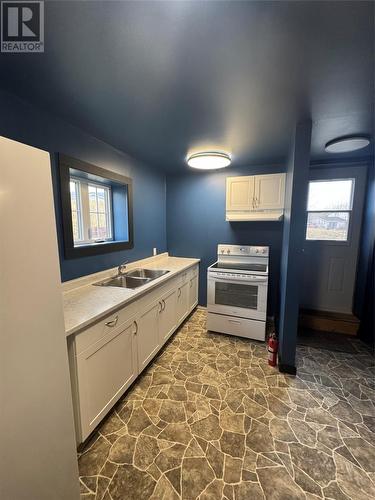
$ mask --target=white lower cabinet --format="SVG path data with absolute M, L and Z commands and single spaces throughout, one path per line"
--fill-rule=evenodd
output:
M 136 334 L 136 324 L 134 319 L 130 319 L 119 328 L 110 333 L 78 355 L 76 361 L 79 409 L 81 428 L 79 433 L 83 441 L 87 437 L 135 379 L 138 374 L 138 367 Z
M 176 308 L 177 314 L 177 324 L 179 324 L 186 318 L 189 313 L 189 281 L 186 281 L 181 284 L 180 285 L 177 290 L 177 304 Z
M 160 300 L 159 327 L 159 335 L 160 343 L 163 344 L 166 342 L 175 330 L 177 326 L 177 316 L 176 312 L 177 296 L 177 289 L 172 289 L 165 294 Z
M 137 329 L 138 361 L 139 373 L 145 368 L 158 351 L 161 346 L 158 331 L 158 327 L 160 306 L 160 302 L 156 301 L 145 308 L 140 314 L 136 321 Z
M 156 288 L 134 302 L 91 326 L 69 339 L 68 346 L 77 439 L 78 444 L 86 440 L 98 424 L 120 398 L 131 384 L 150 362 L 168 339 L 198 303 L 198 264 L 188 271 L 181 274 L 160 286 L 160 291 Z
M 199 281 L 198 271 L 194 270 L 189 280 L 189 311 L 193 309 L 198 303 L 198 279 Z

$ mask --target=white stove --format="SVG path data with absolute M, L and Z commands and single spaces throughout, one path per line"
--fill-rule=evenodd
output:
M 264 246 L 218 245 L 218 260 L 208 268 L 207 305 L 208 314 L 207 321 L 207 330 L 264 341 L 266 329 L 268 279 L 269 255 L 269 248 Z

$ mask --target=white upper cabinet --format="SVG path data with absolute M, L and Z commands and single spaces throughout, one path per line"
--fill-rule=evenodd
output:
M 285 174 L 270 174 L 268 175 L 262 175 L 254 176 L 254 204 L 256 210 L 283 210 L 284 206 L 285 184 Z
M 226 211 L 241 211 L 248 210 L 253 203 L 254 191 L 254 176 L 241 176 L 239 177 L 233 177 L 227 178 L 226 205 Z
M 228 177 L 226 187 L 226 220 L 231 221 L 262 220 L 279 220 L 283 217 L 284 206 L 285 184 L 285 173 L 272 174 L 251 176 Z

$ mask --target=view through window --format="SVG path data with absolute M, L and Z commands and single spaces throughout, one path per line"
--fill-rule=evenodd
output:
M 70 191 L 74 245 L 85 245 L 102 241 L 107 241 L 112 239 L 111 193 L 111 188 L 104 185 L 89 182 L 85 180 L 71 177 L 70 182 Z
M 340 179 L 338 180 L 325 180 L 311 181 L 309 184 L 308 201 L 307 208 L 308 213 L 306 235 L 306 240 L 347 241 L 353 199 L 354 185 L 354 179 Z

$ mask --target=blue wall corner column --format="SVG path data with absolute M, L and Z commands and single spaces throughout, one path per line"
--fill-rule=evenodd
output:
M 291 373 L 296 373 L 296 365 L 295 361 L 299 308 L 299 293 L 301 270 L 301 257 L 305 232 L 307 192 L 308 188 L 310 153 L 312 123 L 310 119 L 297 124 L 291 146 L 287 167 L 283 238 L 282 242 L 280 288 L 279 344 L 279 369 L 284 372 Z
M 362 240 L 361 242 L 357 276 L 357 291 L 355 299 L 355 314 L 360 318 L 359 338 L 370 345 L 374 352 L 375 346 L 375 310 L 374 306 L 375 302 L 375 155 L 369 165 L 368 174 L 367 195 L 364 210 L 364 215 L 362 231 Z

